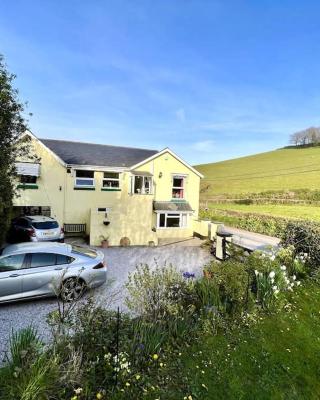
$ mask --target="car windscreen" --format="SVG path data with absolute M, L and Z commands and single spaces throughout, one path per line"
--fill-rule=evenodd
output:
M 84 255 L 91 258 L 95 258 L 97 257 L 97 253 L 93 250 L 88 248 L 75 245 L 72 245 L 72 253 L 83 255 Z
M 59 225 L 58 224 L 56 221 L 43 221 L 41 222 L 32 222 L 32 226 L 36 229 L 51 229 L 58 228 Z

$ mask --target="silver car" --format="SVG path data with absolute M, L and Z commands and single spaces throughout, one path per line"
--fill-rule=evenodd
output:
M 31 298 L 54 296 L 58 296 L 67 301 L 75 300 L 83 294 L 84 290 L 94 288 L 101 285 L 106 281 L 107 269 L 104 259 L 104 253 L 88 248 L 74 245 L 57 243 L 36 243 L 28 242 L 8 246 L 4 249 L 0 258 L 0 303 L 16 300 L 20 300 Z
M 8 240 L 10 243 L 32 241 L 32 242 L 47 241 L 57 241 L 64 242 L 64 233 L 58 222 L 54 218 L 40 215 L 35 216 L 24 216 L 16 218 L 12 221 L 8 234 Z

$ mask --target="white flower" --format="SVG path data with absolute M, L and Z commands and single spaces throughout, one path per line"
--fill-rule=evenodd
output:
M 258 275 L 258 271 L 256 269 L 254 272 L 257 277 Z
M 296 281 L 296 285 L 298 286 L 302 283 L 300 281 Z
M 283 265 L 279 268 L 283 271 L 287 270 L 286 269 L 286 266 L 284 265 Z
M 276 285 L 272 286 L 272 289 L 275 291 L 278 289 Z
M 274 278 L 271 278 L 270 280 L 273 285 L 274 282 Z
M 294 285 L 293 281 L 291 284 L 290 282 L 290 287 L 293 287 Z
M 270 260 L 274 261 L 275 259 L 275 255 L 272 255 L 270 258 Z
M 275 276 L 275 272 L 273 271 L 272 270 L 269 274 L 269 275 L 270 278 L 274 278 Z
M 274 291 L 275 296 L 276 295 L 280 292 L 279 291 L 278 289 Z
M 293 275 L 292 278 L 295 282 L 296 279 L 296 275 Z

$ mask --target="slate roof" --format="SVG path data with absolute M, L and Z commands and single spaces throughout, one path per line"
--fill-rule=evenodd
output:
M 118 167 L 130 167 L 158 153 L 158 151 L 154 150 L 124 147 L 98 144 L 48 139 L 38 139 L 58 156 L 67 164 L 84 165 Z
M 153 206 L 154 210 L 157 211 L 169 211 L 173 212 L 178 211 L 176 212 L 187 211 L 193 211 L 193 210 L 189 203 L 185 201 L 176 201 L 178 202 L 171 201 L 165 202 L 167 201 L 154 201 Z

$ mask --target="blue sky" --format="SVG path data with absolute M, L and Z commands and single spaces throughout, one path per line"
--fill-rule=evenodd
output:
M 316 1 L 267 1 L 141 0 L 127 1 L 92 0 L 2 1 L 0 13 L 0 51 L 5 57 L 9 69 L 18 75 L 16 82 L 21 99 L 29 101 L 29 110 L 34 114 L 30 121 L 30 127 L 37 136 L 160 149 L 168 146 L 192 164 L 221 160 L 277 148 L 287 144 L 289 134 L 312 125 L 320 126 L 320 3 Z

